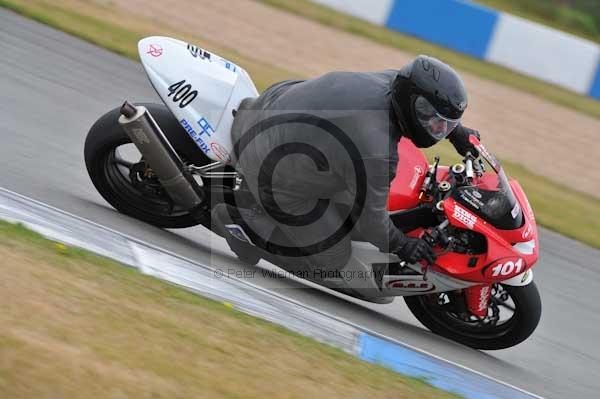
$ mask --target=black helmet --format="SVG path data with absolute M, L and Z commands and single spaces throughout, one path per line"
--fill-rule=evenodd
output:
M 392 85 L 392 104 L 397 120 L 404 131 L 404 135 L 411 139 L 418 147 L 430 147 L 447 136 L 459 123 L 463 113 L 467 106 L 467 93 L 463 82 L 455 70 L 437 59 L 424 55 L 420 55 L 400 70 Z M 407 123 L 405 127 L 403 121 Z

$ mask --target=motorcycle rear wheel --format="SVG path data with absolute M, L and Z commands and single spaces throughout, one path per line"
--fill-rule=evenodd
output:
M 524 286 L 511 286 L 499 284 L 495 285 L 496 292 L 505 292 L 514 305 L 512 315 L 505 321 L 486 324 L 485 320 L 477 320 L 474 316 L 469 321 L 439 304 L 443 294 L 438 294 L 404 297 L 406 304 L 415 317 L 428 329 L 437 334 L 476 349 L 487 350 L 497 350 L 512 347 L 524 341 L 534 332 L 540 320 L 542 307 L 539 292 L 534 282 Z M 492 300 L 499 301 L 498 298 Z
M 118 121 L 119 108 L 115 108 L 104 115 L 94 123 L 87 135 L 84 150 L 84 157 L 88 173 L 95 187 L 105 200 L 122 213 L 161 228 L 182 228 L 194 226 L 199 223 L 190 213 L 174 204 L 157 179 L 148 176 L 150 165 L 146 165 L 138 151 L 136 160 L 124 160 L 119 152 L 121 148 L 123 152 L 133 152 L 137 151 Z M 166 106 L 159 104 L 141 104 L 148 109 L 171 143 L 178 154 L 185 160 L 198 166 L 207 164 L 211 162 L 196 146 Z M 132 172 L 132 168 L 138 168 Z

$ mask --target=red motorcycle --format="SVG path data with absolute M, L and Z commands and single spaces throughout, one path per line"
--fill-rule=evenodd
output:
M 508 178 L 499 162 L 476 138 L 471 137 L 471 141 L 489 167 L 490 171 L 484 172 L 484 162 L 469 155 L 462 162 L 449 167 L 439 166 L 437 160 L 430 168 L 422 153 L 408 140 L 403 139 L 399 145 L 401 156 L 396 178 L 392 184 L 388 205 L 397 226 L 410 225 L 410 220 L 428 220 L 423 210 L 433 206 L 438 216 L 429 219 L 428 227 L 416 226 L 406 234 L 417 237 L 422 236 L 436 246 L 438 255 L 434 265 L 421 265 L 421 272 L 428 277 L 423 281 L 388 278 L 387 285 L 398 285 L 420 291 L 420 295 L 405 296 L 405 301 L 416 318 L 432 331 L 449 338 L 479 349 L 500 349 L 517 345 L 534 332 L 541 315 L 541 302 L 531 269 L 538 259 L 539 244 L 537 228 L 533 211 L 522 188 L 517 181 Z M 423 217 L 414 216 L 421 211 Z
M 392 221 L 409 236 L 422 237 L 430 242 L 438 255 L 434 264 L 409 264 L 392 254 L 385 254 L 360 237 L 353 237 L 351 259 L 339 273 L 323 278 L 320 284 L 355 297 L 377 303 L 389 303 L 401 295 L 416 318 L 433 332 L 478 349 L 500 349 L 517 345 L 533 333 L 541 317 L 541 303 L 531 269 L 538 259 L 539 243 L 534 213 L 520 185 L 507 177 L 501 165 L 475 137 L 470 138 L 480 158 L 467 154 L 463 161 L 450 167 L 439 165 L 439 158 L 430 166 L 422 153 L 407 138 L 399 142 L 400 163 L 390 190 L 388 207 Z M 203 49 L 171 38 L 149 37 L 139 42 L 140 57 L 152 84 L 165 104 L 124 105 L 105 114 L 90 128 L 85 145 L 85 159 L 88 172 L 99 193 L 119 211 L 162 228 L 180 228 L 202 224 L 210 229 L 208 214 L 211 206 L 222 200 L 234 205 L 234 198 L 251 197 L 244 189 L 243 177 L 229 165 L 232 148 L 231 129 L 236 110 L 243 99 L 259 95 L 248 74 L 241 67 Z M 248 236 L 240 230 L 240 240 Z

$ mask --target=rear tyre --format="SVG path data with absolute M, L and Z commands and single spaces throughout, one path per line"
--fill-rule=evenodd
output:
M 88 173 L 94 185 L 103 198 L 120 212 L 161 228 L 182 228 L 194 226 L 199 223 L 189 212 L 175 204 L 164 190 L 154 175 L 149 165 L 139 158 L 133 161 L 123 159 L 120 151 L 128 146 L 134 148 L 128 136 L 118 122 L 119 108 L 115 108 L 96 121 L 88 133 L 85 144 L 84 155 Z M 165 105 L 159 104 L 138 104 L 146 106 L 181 158 L 198 166 L 212 162 L 197 147 Z
M 450 297 L 446 293 L 417 296 L 404 297 L 405 302 L 413 314 L 422 324 L 435 333 L 473 348 L 485 350 L 495 350 L 509 348 L 522 342 L 534 332 L 540 320 L 542 307 L 539 293 L 535 283 L 519 287 L 499 284 L 494 285 L 492 291 L 492 302 L 490 306 L 490 315 L 482 320 L 472 316 L 468 317 L 464 314 L 456 313 L 453 309 Z M 497 315 L 493 309 L 499 310 Z M 501 312 L 505 313 L 503 320 Z

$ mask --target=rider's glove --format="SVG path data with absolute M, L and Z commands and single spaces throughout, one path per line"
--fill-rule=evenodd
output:
M 396 253 L 397 256 L 403 260 L 409 263 L 415 263 L 421 260 L 426 260 L 429 264 L 434 263 L 436 257 L 431 246 L 423 239 L 410 237 L 406 237 L 406 241 L 405 242 Z
M 480 139 L 480 133 L 476 130 L 465 127 L 459 124 L 451 133 L 448 138 L 455 148 L 457 152 L 463 156 L 466 156 L 467 152 L 471 152 L 474 157 L 479 157 L 479 152 L 475 148 L 469 141 L 469 137 L 473 135 Z

